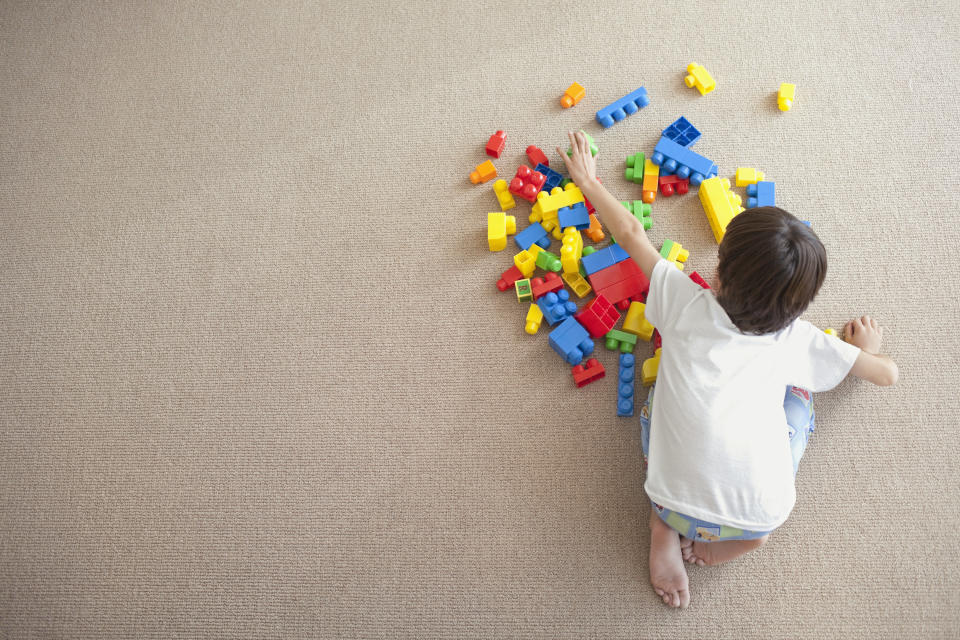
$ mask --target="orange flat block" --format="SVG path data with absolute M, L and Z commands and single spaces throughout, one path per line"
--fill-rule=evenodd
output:
M 497 175 L 497 171 L 491 160 L 488 160 L 476 166 L 475 170 L 469 176 L 472 183 L 475 184 L 486 182 L 496 177 Z

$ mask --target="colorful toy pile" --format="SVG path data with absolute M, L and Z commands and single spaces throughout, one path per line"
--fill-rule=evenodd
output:
M 617 388 L 617 416 L 633 416 L 634 410 L 635 349 L 638 339 L 653 343 L 654 353 L 640 365 L 639 378 L 646 387 L 654 383 L 661 352 L 660 337 L 644 315 L 649 282 L 639 267 L 612 237 L 605 247 L 585 245 L 585 238 L 597 246 L 606 239 L 593 207 L 574 183 L 550 167 L 548 157 L 534 144 L 525 148 L 530 164 L 518 167 L 512 180 L 497 179 L 492 189 L 502 211 L 488 213 L 487 236 L 490 251 L 504 251 L 510 235 L 519 250 L 496 284 L 499 291 L 513 289 L 520 303 L 528 303 L 523 329 L 530 335 L 537 334 L 544 320 L 550 328 L 548 344 L 570 367 L 577 388 L 605 377 L 605 370 L 597 358 L 588 358 L 595 349 L 594 339 L 602 338 L 607 349 L 620 352 Z M 652 207 L 658 190 L 663 197 L 687 194 L 691 187 L 699 187 L 698 194 L 717 243 L 721 241 L 727 225 L 743 209 L 740 196 L 732 192 L 729 179 L 719 178 L 717 164 L 691 150 L 702 134 L 682 116 L 666 127 L 649 157 L 640 151 L 625 158 L 625 180 L 641 186 L 641 199 L 622 203 L 648 230 L 653 226 Z M 746 187 L 748 207 L 775 205 L 774 185 L 757 169 L 738 168 L 734 176 L 736 187 Z M 643 86 L 596 112 L 596 121 L 607 128 L 651 102 Z M 714 79 L 701 65 L 689 64 L 684 82 L 704 95 L 717 88 Z M 690 254 L 677 242 L 665 239 L 660 254 L 682 271 Z M 518 232 L 517 217 L 506 213 L 516 206 L 515 195 L 532 203 L 528 226 Z M 498 176 L 496 168 L 489 159 L 470 173 L 471 183 L 484 183 Z M 573 107 L 585 98 L 586 90 L 575 82 L 560 97 L 563 108 Z M 499 159 L 506 145 L 506 132 L 496 131 L 486 145 L 486 154 Z M 593 297 L 578 309 L 565 285 L 581 300 L 593 292 Z M 688 276 L 705 289 L 710 287 L 695 271 Z M 560 241 L 559 254 L 549 252 L 553 238 Z M 587 136 L 591 151 L 596 156 L 597 145 Z M 783 107 L 783 88 L 777 98 Z M 545 273 L 534 278 L 537 268 Z M 621 328 L 616 327 L 625 311 Z

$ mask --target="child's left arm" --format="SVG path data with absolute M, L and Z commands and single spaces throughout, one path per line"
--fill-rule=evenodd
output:
M 883 334 L 883 329 L 877 325 L 876 321 L 867 315 L 849 322 L 844 328 L 844 338 L 847 342 L 860 348 L 861 352 L 854 363 L 850 373 L 859 378 L 864 379 L 880 386 L 891 386 L 898 380 L 898 367 L 890 357 L 879 353 Z

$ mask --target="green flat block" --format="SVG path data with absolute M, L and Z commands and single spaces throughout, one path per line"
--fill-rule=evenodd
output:
M 626 158 L 626 163 L 625 178 L 629 181 L 633 182 L 637 184 L 642 184 L 643 180 L 644 167 L 645 163 L 645 155 L 642 153 L 637 153 Z
M 582 130 L 580 132 L 584 134 L 587 140 L 592 156 L 596 156 L 598 152 L 598 148 L 593 139 L 589 134 Z M 572 155 L 572 150 L 569 146 L 567 150 L 567 155 L 570 156 Z M 641 164 L 641 174 L 642 172 L 642 162 Z
M 645 230 L 648 230 L 652 228 L 652 208 L 650 204 L 639 201 L 625 201 L 627 202 L 622 202 L 623 206 L 641 222 Z
M 668 259 L 671 251 L 674 245 L 673 240 L 665 239 L 661 248 L 660 253 L 661 257 Z
M 613 329 L 605 335 L 605 347 L 610 350 L 619 350 L 624 353 L 632 353 L 637 342 L 637 336 L 623 331 Z
M 527 301 L 532 301 L 533 297 L 530 279 L 523 279 L 515 282 L 515 288 L 517 295 L 518 301 L 522 302 Z
M 536 266 L 547 271 L 559 272 L 562 267 L 560 257 L 546 250 L 541 250 L 537 255 L 536 262 Z

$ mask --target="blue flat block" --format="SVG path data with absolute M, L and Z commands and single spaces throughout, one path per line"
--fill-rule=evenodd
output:
M 634 382 L 635 374 L 635 355 L 627 353 L 621 353 L 619 359 L 618 384 L 617 411 L 618 416 L 628 417 L 634 415 L 634 394 L 635 386 Z
M 689 178 L 691 186 L 699 186 L 704 179 L 718 175 L 717 165 L 704 157 L 682 146 L 666 137 L 661 136 L 650 159 L 655 164 L 661 167 L 661 175 L 675 174 L 682 178 Z
M 623 248 L 616 244 L 599 250 L 587 256 L 582 256 L 581 263 L 588 276 L 596 272 L 623 261 L 629 259 L 629 255 Z
M 568 364 L 573 365 L 580 364 L 584 358 L 594 350 L 594 344 L 589 335 L 588 331 L 573 317 L 567 317 L 562 323 L 549 334 L 549 344 Z
M 568 227 L 574 227 L 580 230 L 588 229 L 590 225 L 589 213 L 584 202 L 580 202 L 568 207 L 563 207 L 558 210 L 558 223 L 561 229 L 565 229 Z
M 550 195 L 552 188 L 559 187 L 564 177 L 558 172 L 543 164 L 537 164 L 534 170 L 543 174 L 547 178 L 541 190 Z
M 596 112 L 596 119 L 599 124 L 606 128 L 611 126 L 616 122 L 624 119 L 626 115 L 635 113 L 641 108 L 648 105 L 650 101 L 646 89 L 642 86 L 636 90 Z
M 694 127 L 685 117 L 681 116 L 664 130 L 663 129 L 662 135 L 684 147 L 690 148 L 701 136 L 701 132 Z
M 754 184 L 747 185 L 747 208 L 751 208 L 769 206 L 775 206 L 775 183 L 771 181 L 760 181 Z
M 543 248 L 547 248 L 551 245 L 548 233 L 544 227 L 538 222 L 534 222 L 522 231 L 515 234 L 514 239 L 518 247 L 523 250 L 528 250 L 532 244 L 536 244 Z M 541 242 L 546 237 L 546 246 Z
M 569 292 L 562 288 L 558 293 L 551 292 L 537 300 L 537 304 L 543 313 L 545 318 L 551 326 L 572 315 L 577 311 L 576 304 L 569 300 Z

